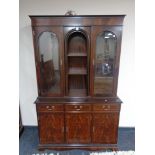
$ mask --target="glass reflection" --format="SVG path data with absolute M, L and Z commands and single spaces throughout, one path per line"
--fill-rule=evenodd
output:
M 55 34 L 51 32 L 44 32 L 40 35 L 39 39 L 39 43 L 40 59 L 41 68 L 42 82 L 42 90 L 43 92 L 60 93 L 60 78 L 59 61 L 59 53 L 58 44 L 58 40 Z
M 113 74 L 113 66 L 115 54 L 116 46 L 116 36 L 111 32 L 104 32 L 104 33 L 100 35 L 97 37 L 96 46 L 96 68 L 95 72 L 96 76 L 112 76 Z

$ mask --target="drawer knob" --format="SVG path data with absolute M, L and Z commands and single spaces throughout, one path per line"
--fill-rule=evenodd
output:
M 52 106 L 53 110 L 55 107 L 56 106 Z
M 74 106 L 74 108 L 77 108 L 77 106 Z
M 80 108 L 83 108 L 83 106 L 80 106 Z
M 49 107 L 50 106 L 46 106 L 47 110 Z
M 109 100 L 106 99 L 103 101 L 107 102 Z
M 105 109 L 105 110 L 109 110 L 110 109 L 110 105 L 108 105 Z

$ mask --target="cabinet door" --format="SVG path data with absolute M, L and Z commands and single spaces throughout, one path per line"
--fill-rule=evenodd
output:
M 102 26 L 94 26 L 92 27 L 91 40 L 91 46 L 92 44 L 91 53 L 91 70 L 90 74 L 91 82 L 91 95 L 94 96 L 115 96 L 116 94 L 117 84 L 118 72 L 119 62 L 120 52 L 121 34 L 121 30 L 122 28 L 118 26 L 100 27 Z
M 104 113 L 96 114 L 98 113 L 93 114 L 93 128 L 92 139 L 93 143 L 97 143 L 112 144 L 116 144 L 117 142 L 118 127 L 119 113 L 115 112 L 117 113 Z
M 63 83 L 62 81 L 64 77 L 64 72 L 63 74 L 64 68 L 64 52 L 63 33 L 63 28 L 61 27 L 35 27 L 34 30 L 35 35 L 34 36 L 36 65 L 37 74 L 38 86 L 40 96 L 63 96 L 64 92 L 63 87 L 64 89 Z
M 64 114 L 58 113 L 39 113 L 39 132 L 40 142 L 41 144 L 58 143 L 63 143 L 64 141 Z
M 67 143 L 90 143 L 91 141 L 91 114 L 79 114 L 76 113 L 72 114 L 66 114 L 66 139 Z

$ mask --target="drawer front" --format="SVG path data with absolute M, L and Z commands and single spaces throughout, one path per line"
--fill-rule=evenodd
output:
M 120 109 L 120 105 L 119 104 L 115 105 L 117 104 L 113 105 L 115 104 L 94 104 L 93 107 L 93 111 L 119 111 Z
M 68 111 L 91 111 L 91 105 L 89 104 L 68 104 L 66 105 L 65 106 L 65 110 Z
M 44 105 L 37 105 L 37 110 L 40 112 L 45 112 L 58 111 L 64 111 L 63 104 L 48 104 Z

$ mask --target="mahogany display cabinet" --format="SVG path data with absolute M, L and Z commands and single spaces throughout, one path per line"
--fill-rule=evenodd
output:
M 39 150 L 50 149 L 56 150 L 75 149 L 81 149 L 94 150 L 109 149 L 116 150 L 118 149 L 117 145 L 119 118 L 121 105 L 122 101 L 117 96 L 117 88 L 122 35 L 122 26 L 125 15 L 83 15 L 79 16 L 30 16 L 31 19 L 35 58 L 38 90 L 38 97 L 35 102 L 36 106 L 38 122 L 39 138 Z

